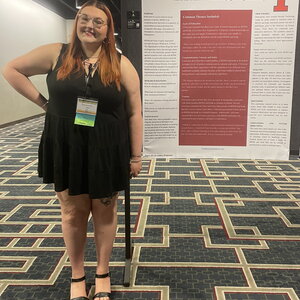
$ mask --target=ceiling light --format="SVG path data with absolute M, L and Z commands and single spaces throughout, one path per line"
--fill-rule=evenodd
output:
M 76 0 L 76 8 L 79 9 L 80 9 L 82 5 L 87 1 L 85 0 Z

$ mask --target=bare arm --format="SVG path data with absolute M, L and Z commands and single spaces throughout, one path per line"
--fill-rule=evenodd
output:
M 140 83 L 138 75 L 135 69 L 131 63 L 126 57 L 122 55 L 121 62 L 121 84 L 125 87 L 127 94 L 127 102 L 126 104 L 129 117 L 129 129 L 131 145 L 131 151 L 132 155 L 131 160 L 131 173 L 133 176 L 137 176 L 140 170 L 142 165 L 141 161 L 142 141 L 142 131 L 143 131 L 141 106 Z
M 44 109 L 47 101 L 40 93 L 29 79 L 30 76 L 41 74 L 45 74 L 49 72 L 52 68 L 55 63 L 60 51 L 62 45 L 58 43 L 56 44 L 51 44 L 42 46 L 35 49 L 26 54 L 15 59 L 6 64 L 3 70 L 3 75 L 5 78 L 15 90 L 28 99 Z

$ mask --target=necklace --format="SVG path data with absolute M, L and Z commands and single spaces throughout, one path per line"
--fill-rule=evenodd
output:
M 98 66 L 98 62 L 92 63 L 91 63 L 86 60 L 82 62 L 84 63 L 83 64 L 86 74 L 85 72 L 85 77 L 87 81 L 90 76 L 93 77 L 94 73 Z
M 99 62 L 98 60 L 92 59 L 97 57 L 91 57 L 89 58 L 87 58 L 83 60 L 83 64 L 84 66 L 88 65 L 92 65 L 94 66 L 98 64 Z M 91 59 L 91 62 L 90 60 Z
M 92 68 L 95 68 L 98 64 L 100 62 L 97 61 L 94 63 L 89 62 L 87 59 L 83 61 L 83 65 L 86 66 L 87 65 L 88 66 L 92 66 Z

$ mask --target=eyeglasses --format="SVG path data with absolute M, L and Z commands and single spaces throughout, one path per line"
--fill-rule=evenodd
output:
M 101 28 L 102 26 L 107 25 L 101 18 L 97 18 L 97 17 L 95 18 L 87 16 L 89 15 L 83 14 L 78 14 L 78 18 L 79 22 L 83 25 L 88 24 L 91 19 L 93 24 L 96 28 Z

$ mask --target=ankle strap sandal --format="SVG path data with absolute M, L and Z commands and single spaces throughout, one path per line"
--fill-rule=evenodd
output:
M 106 297 L 110 299 L 111 295 L 111 293 L 109 292 L 99 292 L 93 296 L 93 299 L 100 298 L 104 298 Z M 103 274 L 95 274 L 95 278 L 105 278 L 110 277 L 110 272 Z
M 103 274 L 95 274 L 95 278 L 103 278 L 110 277 L 110 272 Z
M 86 278 L 84 275 L 83 277 L 74 279 L 72 278 L 71 277 L 71 282 L 81 282 L 85 280 Z M 78 297 L 70 299 L 71 300 L 88 300 L 90 299 L 84 296 L 80 296 L 82 297 Z

